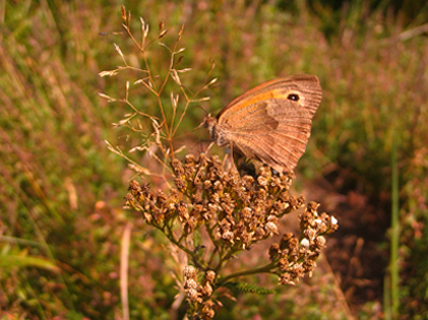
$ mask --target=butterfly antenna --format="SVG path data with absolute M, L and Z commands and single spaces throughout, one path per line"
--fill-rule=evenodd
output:
M 210 114 L 209 113 L 205 107 L 204 107 L 200 104 L 199 104 L 194 107 L 195 109 L 200 108 L 205 114 L 206 115 Z
M 198 126 L 191 130 L 183 134 L 175 136 L 175 138 L 180 138 L 189 134 L 201 128 L 202 126 L 203 128 L 204 122 L 203 122 L 198 125 Z

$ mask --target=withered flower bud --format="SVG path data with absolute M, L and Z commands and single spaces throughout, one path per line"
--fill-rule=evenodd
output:
M 319 234 L 323 234 L 323 233 L 327 232 L 328 228 L 327 224 L 322 220 L 321 219 L 317 219 L 315 220 L 317 231 Z
M 198 285 L 194 278 L 190 278 L 186 280 L 184 284 L 184 288 L 187 289 L 195 289 L 195 291 L 198 287 Z
M 295 283 L 298 283 L 303 276 L 304 276 L 304 269 L 302 265 L 300 264 L 295 264 L 292 269 L 288 271 L 291 276 L 291 277 Z
M 292 175 L 290 173 L 280 176 L 281 182 L 284 186 L 290 186 L 292 184 L 293 180 Z
M 209 180 L 205 180 L 203 183 L 203 189 L 206 190 L 210 189 L 212 186 L 212 182 Z
M 268 181 L 266 177 L 262 176 L 258 176 L 257 179 L 258 184 L 262 187 L 266 187 L 268 185 Z
M 229 224 L 230 228 L 234 227 L 235 226 L 237 222 L 233 216 L 232 216 L 229 215 L 225 216 L 223 220 L 226 220 Z
M 243 249 L 247 249 L 250 245 L 252 241 L 252 235 L 244 230 L 240 235 L 241 241 L 243 244 Z
M 262 176 L 266 178 L 270 178 L 271 176 L 271 170 L 268 166 L 264 165 L 260 167 L 260 176 Z
M 177 202 L 179 197 L 179 193 L 177 189 L 173 188 L 171 188 L 170 191 L 169 197 L 172 199 L 169 199 L 173 202 Z
M 232 190 L 235 192 L 237 198 L 242 201 L 245 205 L 247 205 L 249 204 L 251 199 L 250 194 L 246 191 L 244 187 L 242 187 L 239 189 Z
M 277 264 L 279 269 L 283 272 L 287 271 L 289 268 L 290 264 L 287 258 L 283 257 L 281 258 L 280 258 Z
M 266 232 L 270 234 L 277 234 L 279 233 L 278 229 L 278 225 L 274 222 L 270 221 L 266 223 L 265 228 Z
M 288 203 L 290 202 L 290 195 L 288 191 L 282 191 L 279 195 L 279 199 L 283 202 Z
M 160 191 L 159 192 L 157 196 L 157 200 L 158 204 L 163 205 L 165 205 L 167 201 L 168 197 L 167 196 L 164 192 Z
M 279 177 L 280 176 L 272 176 L 271 180 L 270 181 L 270 187 L 275 188 L 273 187 L 278 187 L 280 185 L 281 181 Z
M 195 191 L 195 192 L 192 196 L 193 199 L 195 203 L 199 203 L 202 202 L 203 198 L 203 190 L 199 188 L 198 187 Z
M 310 201 L 307 206 L 307 211 L 311 212 L 316 213 L 319 206 L 319 204 L 314 201 Z
M 216 277 L 216 272 L 212 270 L 208 270 L 207 272 L 206 270 L 205 276 L 205 280 L 210 283 L 213 283 Z
M 312 260 L 308 259 L 307 259 L 303 262 L 303 266 L 302 264 L 305 273 L 309 273 L 310 278 L 311 276 L 311 274 L 313 270 L 314 270 L 316 266 L 316 262 Z
M 187 177 L 185 178 L 191 179 L 196 171 L 196 163 L 195 159 L 193 155 L 190 154 L 185 157 L 184 174 Z
M 201 214 L 202 218 L 206 221 L 215 222 L 213 221 L 212 221 L 214 217 L 214 215 L 211 211 L 207 211 L 205 212 L 204 212 Z
M 305 197 L 302 195 L 298 197 L 291 197 L 289 200 L 289 202 L 293 209 L 296 210 L 304 206 L 305 201 Z
M 143 211 L 143 216 L 147 223 L 150 224 L 153 220 L 153 216 L 148 213 L 147 210 L 145 211 Z
M 157 223 L 159 224 L 164 221 L 164 214 L 162 209 L 158 207 L 155 206 L 151 208 L 152 212 L 152 214 Z
M 135 191 L 133 190 L 140 191 L 141 189 L 140 184 L 135 180 L 131 180 L 129 184 L 129 190 Z
M 254 235 L 256 239 L 260 239 L 264 238 L 264 237 L 266 234 L 265 230 L 261 227 L 257 227 L 254 233 Z
M 237 186 L 241 184 L 241 178 L 239 174 L 232 173 L 229 177 L 230 178 L 228 182 L 228 183 L 232 188 Z
M 219 203 L 220 201 L 220 191 L 219 191 L 212 193 L 210 198 L 210 202 L 215 203 Z
M 279 279 L 279 283 L 283 285 L 287 285 L 285 284 L 291 285 L 295 285 L 295 284 L 292 280 L 292 276 L 288 273 L 284 273 L 280 275 Z
M 266 190 L 262 189 L 261 189 L 257 191 L 256 194 L 256 199 L 261 200 L 265 200 L 266 198 Z
M 291 250 L 297 250 L 299 245 L 299 240 L 295 237 L 294 237 L 290 239 L 288 243 L 288 248 Z
M 180 201 L 180 203 L 176 204 L 176 208 L 178 213 L 179 218 L 181 222 L 186 221 L 189 219 L 189 214 L 188 210 L 187 205 L 184 201 Z
M 184 227 L 184 231 L 186 235 L 187 235 L 193 232 L 197 224 L 197 222 L 195 218 L 193 217 L 189 217 L 189 219 L 185 222 Z
M 180 178 L 176 178 L 175 177 L 174 182 L 177 188 L 180 192 L 184 193 L 186 189 L 186 184 L 185 180 L 184 180 Z
M 214 304 L 211 300 L 207 300 L 209 301 L 206 301 L 202 309 L 202 319 L 210 319 L 214 318 L 215 314 L 214 310 L 211 308 L 215 305 Z
M 223 212 L 229 216 L 232 215 L 234 208 L 234 206 L 230 204 L 228 204 L 224 202 L 223 201 L 220 205 L 220 206 L 223 210 Z
M 213 289 L 209 282 L 208 282 L 201 288 L 201 292 L 203 296 L 207 296 L 207 297 L 211 296 L 211 295 L 213 291 Z
M 315 230 L 310 227 L 309 227 L 303 231 L 303 236 L 307 239 L 313 241 L 316 235 L 316 234 Z
M 334 232 L 339 228 L 337 219 L 333 216 L 331 216 L 331 218 L 329 220 L 329 225 L 328 225 L 329 227 L 327 233 L 330 234 Z
M 230 231 L 225 231 L 222 235 L 222 239 L 233 244 L 234 242 L 234 233 Z
M 223 190 L 223 188 L 224 188 L 222 183 L 220 182 L 222 181 L 216 180 L 213 185 L 213 189 L 216 190 Z
M 269 249 L 269 256 L 271 261 L 273 261 L 280 256 L 280 248 L 278 244 L 276 243 L 275 243 L 271 245 Z
M 244 176 L 243 176 L 241 180 L 243 185 L 247 190 L 251 190 L 253 188 L 254 184 L 254 178 L 252 176 L 246 175 Z
M 134 197 L 131 193 L 127 193 L 125 197 L 125 204 L 131 206 L 133 206 L 134 198 Z
M 188 265 L 184 267 L 183 273 L 185 278 L 190 279 L 195 279 L 196 277 L 196 271 L 195 267 L 191 265 Z
M 321 250 L 325 248 L 326 246 L 326 240 L 324 236 L 319 236 L 315 238 L 314 243 L 315 246 L 317 250 Z
M 218 222 L 218 224 L 220 229 L 224 231 L 229 230 L 230 230 L 231 226 L 230 222 L 226 219 L 223 219 Z
M 207 206 L 208 210 L 209 211 L 207 211 L 210 216 L 214 216 L 217 212 L 219 209 L 217 204 L 209 202 Z
M 241 220 L 237 221 L 235 218 L 231 218 L 233 219 L 235 224 L 234 227 L 234 231 L 236 235 L 240 237 L 243 232 L 246 232 L 246 227 L 243 221 Z
M 283 202 L 279 199 L 275 201 L 272 206 L 274 210 L 278 212 L 278 216 L 279 215 L 284 211 L 286 207 L 286 203 Z
M 280 182 L 281 182 L 278 176 L 273 176 L 269 184 L 269 192 L 272 194 L 276 194 L 279 190 L 280 192 L 281 187 Z
M 288 232 L 283 235 L 280 242 L 280 246 L 281 250 L 288 248 L 289 244 L 288 246 L 289 241 L 293 238 L 293 234 L 290 232 Z
M 195 204 L 191 212 L 191 215 L 195 217 L 195 218 L 199 218 L 199 217 L 204 210 L 205 210 L 205 206 L 202 204 Z
M 188 297 L 189 301 L 193 301 L 192 302 L 198 301 L 199 295 L 196 289 L 189 289 L 186 294 L 187 294 L 187 299 Z
M 305 228 L 311 227 L 315 228 L 316 226 L 314 216 L 311 212 L 306 210 L 302 215 L 300 218 L 300 226 L 302 230 L 307 229 Z
M 194 177 L 192 182 L 192 187 L 196 190 L 201 190 L 202 192 L 203 188 L 203 184 L 200 176 L 198 175 Z
M 195 164 L 196 162 L 195 158 L 193 154 L 190 154 L 186 155 L 186 156 L 184 161 L 186 165 L 189 164 Z
M 173 159 L 171 162 L 171 166 L 176 177 L 180 177 L 184 175 L 184 169 L 181 163 L 178 159 Z
M 306 252 L 306 248 L 307 250 L 310 246 L 310 242 L 307 238 L 303 238 L 300 243 L 303 248 L 305 249 L 304 252 Z
M 232 202 L 231 197 L 229 193 L 224 193 L 220 200 L 225 203 L 227 204 L 231 204 Z
M 246 207 L 242 209 L 240 213 L 240 218 L 245 222 L 249 222 L 251 218 L 252 214 L 252 212 L 251 208 L 247 207 Z
M 205 154 L 204 153 L 200 153 L 199 156 L 198 161 L 197 161 L 201 167 L 205 167 L 208 164 L 209 160 Z
M 297 247 L 296 249 L 287 249 L 289 250 L 287 254 L 288 258 L 289 261 L 293 263 L 298 261 L 300 257 L 298 251 Z

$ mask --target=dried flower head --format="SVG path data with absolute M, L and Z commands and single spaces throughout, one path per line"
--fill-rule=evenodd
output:
M 225 171 L 219 158 L 200 154 L 198 158 L 188 154 L 183 162 L 173 159 L 171 165 L 176 189 L 155 192 L 147 185 L 131 181 L 128 193 L 125 198 L 127 205 L 141 212 L 146 222 L 164 232 L 169 240 L 187 253 L 194 266 L 185 266 L 183 286 L 188 302 L 194 307 L 194 314 L 198 314 L 202 319 L 209 319 L 215 316 L 211 299 L 215 291 L 235 275 L 220 275 L 223 266 L 240 251 L 249 250 L 254 244 L 280 234 L 282 216 L 305 206 L 305 198 L 301 196 L 292 196 L 289 192 L 292 182 L 292 176 L 288 174 L 275 174 L 266 166 L 259 167 L 259 174 L 254 177 L 247 175 L 240 177 L 235 171 L 229 172 Z M 325 213 L 317 214 L 319 204 L 310 201 L 300 218 L 300 238 L 289 232 L 284 233 L 279 243 L 272 244 L 269 250 L 270 263 L 266 267 L 265 271 L 278 275 L 280 284 L 295 284 L 306 275 L 311 276 L 316 265 L 315 261 L 326 245 L 325 236 L 337 230 L 337 220 Z M 210 241 L 213 251 L 206 252 L 204 241 Z

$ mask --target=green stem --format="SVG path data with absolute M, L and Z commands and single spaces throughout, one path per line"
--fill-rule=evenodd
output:
M 399 237 L 400 232 L 399 227 L 399 179 L 397 163 L 397 142 L 393 137 L 392 156 L 391 160 L 392 164 L 392 199 L 391 236 L 391 259 L 390 263 L 391 281 L 391 291 L 392 315 L 393 319 L 397 319 L 398 315 L 399 303 L 399 274 L 398 259 Z
M 177 240 L 172 232 L 169 228 L 167 228 L 168 232 L 165 231 L 167 230 L 160 228 L 159 228 L 167 237 L 172 243 L 182 250 L 188 255 L 192 258 L 192 261 L 195 261 L 197 265 L 202 266 L 203 266 L 205 269 L 206 265 L 204 262 L 199 260 L 197 255 L 191 250 L 181 244 L 181 240 L 184 237 L 180 237 L 180 239 L 178 240 Z
M 266 265 L 255 269 L 246 270 L 231 274 L 221 279 L 217 284 L 219 286 L 223 285 L 225 283 L 229 280 L 237 277 L 255 274 L 262 273 L 270 273 L 273 268 L 275 265 L 274 263 L 270 263 Z
M 181 244 L 176 240 L 174 236 L 167 234 L 166 233 L 167 238 L 174 244 L 189 255 L 191 255 L 193 258 L 194 256 L 193 252 Z
M 219 261 L 219 262 L 215 269 L 214 269 L 217 273 L 223 265 L 226 260 L 227 260 L 236 253 L 237 253 L 243 250 L 239 247 L 240 248 L 236 248 L 232 247 L 229 251 L 225 251 L 225 253 L 220 246 Z M 236 244 L 235 245 L 236 247 Z
M 219 247 L 216 243 L 215 237 L 214 237 L 213 233 L 212 233 L 215 228 L 218 225 L 216 224 L 211 228 L 207 225 L 206 224 L 206 229 L 211 241 L 213 244 L 215 248 L 212 252 L 210 257 L 208 261 L 208 266 L 212 266 L 211 265 L 214 260 L 215 255 L 219 252 Z

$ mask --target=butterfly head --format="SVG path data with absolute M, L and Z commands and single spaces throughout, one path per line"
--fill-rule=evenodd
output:
M 208 130 L 212 139 L 220 146 L 224 146 L 228 144 L 229 142 L 226 138 L 222 128 L 218 123 L 217 118 L 216 118 L 209 115 L 208 116 L 204 118 L 204 122 L 203 123 L 204 127 L 208 128 Z
M 203 126 L 206 128 L 208 128 L 208 130 L 211 136 L 215 141 L 216 139 L 216 132 L 215 128 L 217 123 L 217 119 L 209 114 L 205 117 L 203 122 Z

